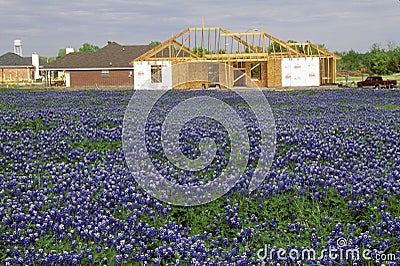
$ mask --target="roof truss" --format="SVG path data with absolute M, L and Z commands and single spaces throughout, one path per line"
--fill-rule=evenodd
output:
M 303 43 L 288 43 L 264 32 L 248 32 L 234 33 L 219 27 L 201 27 L 199 28 L 188 28 L 179 33 L 168 40 L 142 55 L 131 62 L 140 61 L 172 61 L 179 62 L 184 61 L 203 60 L 223 62 L 265 61 L 271 59 L 287 57 L 308 57 L 313 56 L 340 59 L 340 57 L 316 45 L 309 42 Z

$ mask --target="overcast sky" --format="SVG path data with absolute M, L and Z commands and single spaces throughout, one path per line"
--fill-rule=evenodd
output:
M 49 57 L 57 55 L 59 49 L 67 47 L 79 48 L 86 42 L 103 47 L 110 40 L 124 45 L 147 44 L 151 41 L 164 41 L 186 28 L 201 26 L 203 15 L 206 27 L 219 26 L 233 32 L 239 32 L 257 28 L 283 40 L 310 41 L 314 43 L 323 43 L 330 51 L 347 51 L 351 49 L 361 52 L 367 52 L 373 43 L 380 43 L 385 48 L 389 40 L 400 45 L 400 0 L 335 0 L 331 1 L 315 0 L 274 0 L 231 0 L 227 1 L 209 0 L 184 1 L 166 0 L 114 0 L 110 1 L 98 0 L 67 0 L 63 1 L 53 0 L 0 0 L 0 55 L 13 50 L 13 40 L 22 39 L 24 56 L 29 56 L 33 52 Z

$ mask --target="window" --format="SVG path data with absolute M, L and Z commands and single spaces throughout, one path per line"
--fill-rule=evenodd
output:
M 151 83 L 162 83 L 162 78 L 161 65 L 152 65 L 151 68 Z
M 259 63 L 254 63 L 252 64 L 251 65 L 251 77 L 252 79 L 261 80 L 261 67 Z
M 109 77 L 109 70 L 102 70 L 101 73 L 102 77 Z

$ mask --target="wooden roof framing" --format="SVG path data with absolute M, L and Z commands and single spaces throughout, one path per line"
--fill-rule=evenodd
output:
M 132 64 L 137 61 L 171 61 L 174 63 L 185 61 L 195 61 L 202 60 L 220 62 L 248 62 L 267 61 L 271 59 L 301 57 L 313 57 L 340 59 L 340 57 L 316 45 L 309 42 L 303 43 L 288 43 L 264 32 L 250 32 L 234 33 L 219 27 L 200 27 L 198 28 L 188 28 L 179 33 L 168 40 L 148 51 L 130 62 Z
M 292 47 L 294 47 L 294 49 L 299 50 L 303 53 L 309 56 L 316 56 L 323 58 L 330 58 L 341 59 L 341 57 L 340 56 L 330 52 L 327 50 L 317 45 L 310 42 L 289 42 L 288 45 Z

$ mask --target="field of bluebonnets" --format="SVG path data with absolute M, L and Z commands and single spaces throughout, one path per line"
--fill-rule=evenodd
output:
M 96 265 L 101 264 L 182 265 L 258 265 L 262 263 L 276 265 L 312 264 L 317 265 L 400 265 L 400 91 L 342 89 L 337 90 L 311 90 L 284 92 L 265 92 L 276 119 L 277 133 L 276 154 L 270 172 L 260 187 L 249 196 L 247 189 L 251 174 L 244 175 L 230 192 L 217 200 L 205 205 L 190 207 L 171 206 L 150 197 L 138 186 L 126 165 L 121 141 L 124 113 L 133 91 L 76 91 L 70 92 L 5 90 L 0 93 L 0 261 L 6 265 Z

